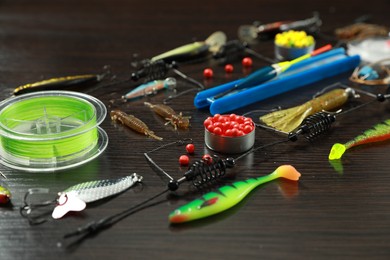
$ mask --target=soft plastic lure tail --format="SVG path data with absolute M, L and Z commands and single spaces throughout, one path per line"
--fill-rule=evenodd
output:
M 181 223 L 203 218 L 219 213 L 232 207 L 238 203 L 257 186 L 281 177 L 292 180 L 297 181 L 301 175 L 292 165 L 282 165 L 276 169 L 273 173 L 265 176 L 250 179 L 242 181 L 235 182 L 230 185 L 223 186 L 216 191 L 205 194 L 200 198 L 178 208 L 169 215 L 169 221 L 172 223 Z
M 349 97 L 355 96 L 353 89 L 349 88 L 345 89 L 338 88 L 330 91 L 304 103 L 305 104 L 300 105 L 290 108 L 282 110 L 275 111 L 260 117 L 260 120 L 269 126 L 277 130 L 285 132 L 290 132 L 300 126 L 304 119 L 309 116 L 324 110 L 326 111 L 330 111 L 340 107 L 348 101 Z
M 219 50 L 222 45 L 226 43 L 226 34 L 220 31 L 212 33 L 205 41 L 200 41 L 184 45 L 163 53 L 152 58 L 151 59 L 152 62 L 159 60 L 162 60 L 168 63 L 180 61 L 188 61 L 190 60 L 206 54 L 210 52 L 214 53 Z
M 86 203 L 93 202 L 105 198 L 109 197 L 124 191 L 132 186 L 136 183 L 142 181 L 142 176 L 135 173 L 132 175 L 117 179 L 101 180 L 82 183 L 70 187 L 64 191 L 59 193 L 59 196 L 57 200 L 57 205 L 52 214 L 52 218 L 56 219 L 60 218 L 70 211 L 81 211 L 86 207 Z
M 26 84 L 18 87 L 14 89 L 13 94 L 18 95 L 35 91 L 44 90 L 62 89 L 65 88 L 78 85 L 92 83 L 96 83 L 100 81 L 104 78 L 105 74 L 101 75 L 93 74 L 84 74 L 86 75 L 64 76 L 66 77 L 53 78 L 33 83 Z
M 329 160 L 340 159 L 345 152 L 347 150 L 351 148 L 356 146 L 370 143 L 383 141 L 389 139 L 390 139 L 390 118 L 384 121 L 363 132 L 362 134 L 344 144 L 338 143 L 333 145 L 329 155 Z

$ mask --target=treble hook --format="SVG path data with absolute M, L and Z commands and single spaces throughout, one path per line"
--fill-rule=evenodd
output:
M 27 219 L 31 225 L 36 225 L 41 224 L 47 221 L 48 220 L 42 216 L 49 214 L 47 213 L 49 212 L 43 212 L 40 214 L 34 215 L 34 210 L 50 206 L 51 205 L 55 205 L 59 202 L 57 198 L 53 200 L 44 201 L 39 203 L 30 203 L 29 199 L 28 199 L 31 195 L 36 194 L 41 194 L 48 193 L 50 189 L 44 188 L 31 188 L 25 193 L 23 201 L 24 205 L 20 208 L 20 212 L 21 216 Z

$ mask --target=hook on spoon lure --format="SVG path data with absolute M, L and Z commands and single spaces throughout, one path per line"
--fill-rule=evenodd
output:
M 55 207 L 52 213 L 52 218 L 57 219 L 61 218 L 70 211 L 80 211 L 86 208 L 86 203 L 96 202 L 96 201 L 107 198 L 120 193 L 132 187 L 134 184 L 142 181 L 143 177 L 135 173 L 131 175 L 116 179 L 99 180 L 81 183 L 70 187 L 63 191 L 58 193 L 58 197 L 53 200 L 40 203 L 33 203 L 29 202 L 29 197 L 35 193 L 46 193 L 50 190 L 42 188 L 31 189 L 25 194 L 24 201 L 24 206 L 21 207 L 20 212 L 22 216 L 27 218 L 31 224 L 39 224 L 44 222 L 46 220 L 39 217 L 35 217 L 31 214 L 35 209 L 46 206 L 55 205 Z

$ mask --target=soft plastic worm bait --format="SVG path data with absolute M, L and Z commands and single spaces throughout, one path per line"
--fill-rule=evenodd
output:
M 203 218 L 222 212 L 232 207 L 238 203 L 256 187 L 260 185 L 278 178 L 285 178 L 291 180 L 297 181 L 301 175 L 292 165 L 282 165 L 276 169 L 273 173 L 265 176 L 250 179 L 242 181 L 235 182 L 230 185 L 223 186 L 216 191 L 207 193 L 200 198 L 193 201 L 173 211 L 169 216 L 169 221 L 172 223 L 181 223 Z
M 100 75 L 92 74 L 84 74 L 86 75 L 64 76 L 66 77 L 53 78 L 33 83 L 26 84 L 18 87 L 14 89 L 13 94 L 18 95 L 31 92 L 40 90 L 61 89 L 73 86 L 91 83 L 96 83 L 100 81 L 104 78 L 105 74 Z
M 312 115 L 321 111 L 331 111 L 335 109 L 340 107 L 347 102 L 348 98 L 354 96 L 354 90 L 351 88 L 343 89 L 337 88 L 326 93 L 311 100 L 310 100 L 303 104 L 298 106 L 286 109 L 273 112 L 260 117 L 260 120 L 267 125 L 280 131 L 286 132 L 290 132 L 300 126 L 304 119 L 311 115 Z
M 224 32 L 218 31 L 213 33 L 204 41 L 199 41 L 181 46 L 151 58 L 152 62 L 156 61 L 161 60 L 168 63 L 176 62 L 187 61 L 191 60 L 200 56 L 206 55 L 209 53 L 214 53 L 219 50 L 219 48 L 225 44 L 227 37 Z
M 182 113 L 177 114 L 172 108 L 166 105 L 160 104 L 154 105 L 148 102 L 144 102 L 144 104 L 153 110 L 154 112 L 168 121 L 167 124 L 169 124 L 169 123 L 173 125 L 175 129 L 179 128 L 181 129 L 185 129 L 189 128 L 190 124 L 189 121 L 189 117 L 182 116 Z
M 146 124 L 139 119 L 132 115 L 129 115 L 122 111 L 118 110 L 114 110 L 110 112 L 111 119 L 116 122 L 120 122 L 122 124 L 139 133 L 144 134 L 153 138 L 157 140 L 162 140 L 162 138 L 154 134 L 154 132 L 150 130 Z
M 376 142 L 384 141 L 390 138 L 390 119 L 388 119 L 380 123 L 365 131 L 360 135 L 351 140 L 344 144 L 337 143 L 332 146 L 328 159 L 331 160 L 340 159 L 345 152 L 347 150 L 353 147 L 365 144 Z

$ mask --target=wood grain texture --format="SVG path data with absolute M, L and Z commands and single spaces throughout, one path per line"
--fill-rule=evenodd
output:
M 119 108 L 140 118 L 158 135 L 165 139 L 161 142 L 142 136 L 114 123 L 107 117 L 102 125 L 109 137 L 108 149 L 97 159 L 79 168 L 53 173 L 29 173 L 10 169 L 0 164 L 0 169 L 8 178 L 0 181 L 12 191 L 12 205 L 0 208 L 0 259 L 51 259 L 58 258 L 81 259 L 263 259 L 385 259 L 390 258 L 390 205 L 389 142 L 354 149 L 344 156 L 342 174 L 337 173 L 326 158 L 333 143 L 346 141 L 375 124 L 389 117 L 389 103 L 376 103 L 361 110 L 338 118 L 331 131 L 312 143 L 302 139 L 295 143 L 285 143 L 250 155 L 239 161 L 220 184 L 270 173 L 280 164 L 292 164 L 303 174 L 299 184 L 283 181 L 275 181 L 257 189 L 238 206 L 217 216 L 183 226 L 169 226 L 168 213 L 203 193 L 194 191 L 186 185 L 177 193 L 157 199 L 158 204 L 128 217 L 68 250 L 57 246 L 64 234 L 90 222 L 121 211 L 163 190 L 168 180 L 155 173 L 142 154 L 168 142 L 183 138 L 192 138 L 197 150 L 190 161 L 200 159 L 204 153 L 211 153 L 204 144 L 203 121 L 210 115 L 207 110 L 196 110 L 193 104 L 194 92 L 177 99 L 170 104 L 173 109 L 191 117 L 190 130 L 175 130 L 143 105 L 144 101 L 159 103 L 171 93 L 166 92 L 134 102 L 123 103 L 116 101 L 136 83 L 129 82 L 106 88 L 81 90 L 103 101 L 108 109 Z M 0 99 L 8 98 L 16 86 L 52 77 L 102 72 L 104 66 L 108 64 L 118 80 L 128 79 L 133 70 L 131 64 L 134 54 L 147 58 L 181 45 L 206 38 L 214 31 L 223 30 L 231 40 L 236 38 L 238 26 L 256 21 L 269 22 L 288 19 L 303 19 L 318 11 L 323 21 L 322 32 L 331 36 L 335 28 L 349 24 L 362 15 L 370 14 L 372 22 L 389 26 L 388 13 L 390 5 L 388 0 L 360 1 L 257 1 L 253 0 L 233 1 L 193 1 L 77 0 L 48 1 L 44 0 L 1 0 L 0 5 Z M 27 188 L 45 187 L 51 190 L 47 196 L 52 199 L 56 193 L 78 183 L 93 180 L 121 177 L 135 172 L 144 176 L 144 187 L 132 189 L 112 199 L 88 206 L 85 211 L 33 227 L 18 214 Z M 267 109 L 279 106 L 287 107 L 304 102 L 326 85 L 339 81 L 348 83 L 349 72 L 258 103 L 233 112 L 240 114 L 259 108 Z M 233 75 L 226 76 L 223 67 L 208 62 L 180 66 L 181 71 L 211 87 L 244 76 L 238 59 Z M 166 171 L 178 178 L 186 170 L 178 165 L 178 157 L 186 152 L 184 146 L 172 146 L 151 154 L 154 160 Z M 255 146 L 261 145 L 284 138 L 268 131 L 257 129 Z M 263 42 L 251 47 L 264 55 L 273 57 L 273 42 Z M 202 70 L 210 66 L 214 69 L 215 77 L 209 81 L 203 81 Z M 192 86 L 179 79 L 178 92 L 182 91 Z M 268 64 L 262 61 L 254 59 L 254 70 Z M 325 40 L 319 40 L 318 45 L 326 44 Z

